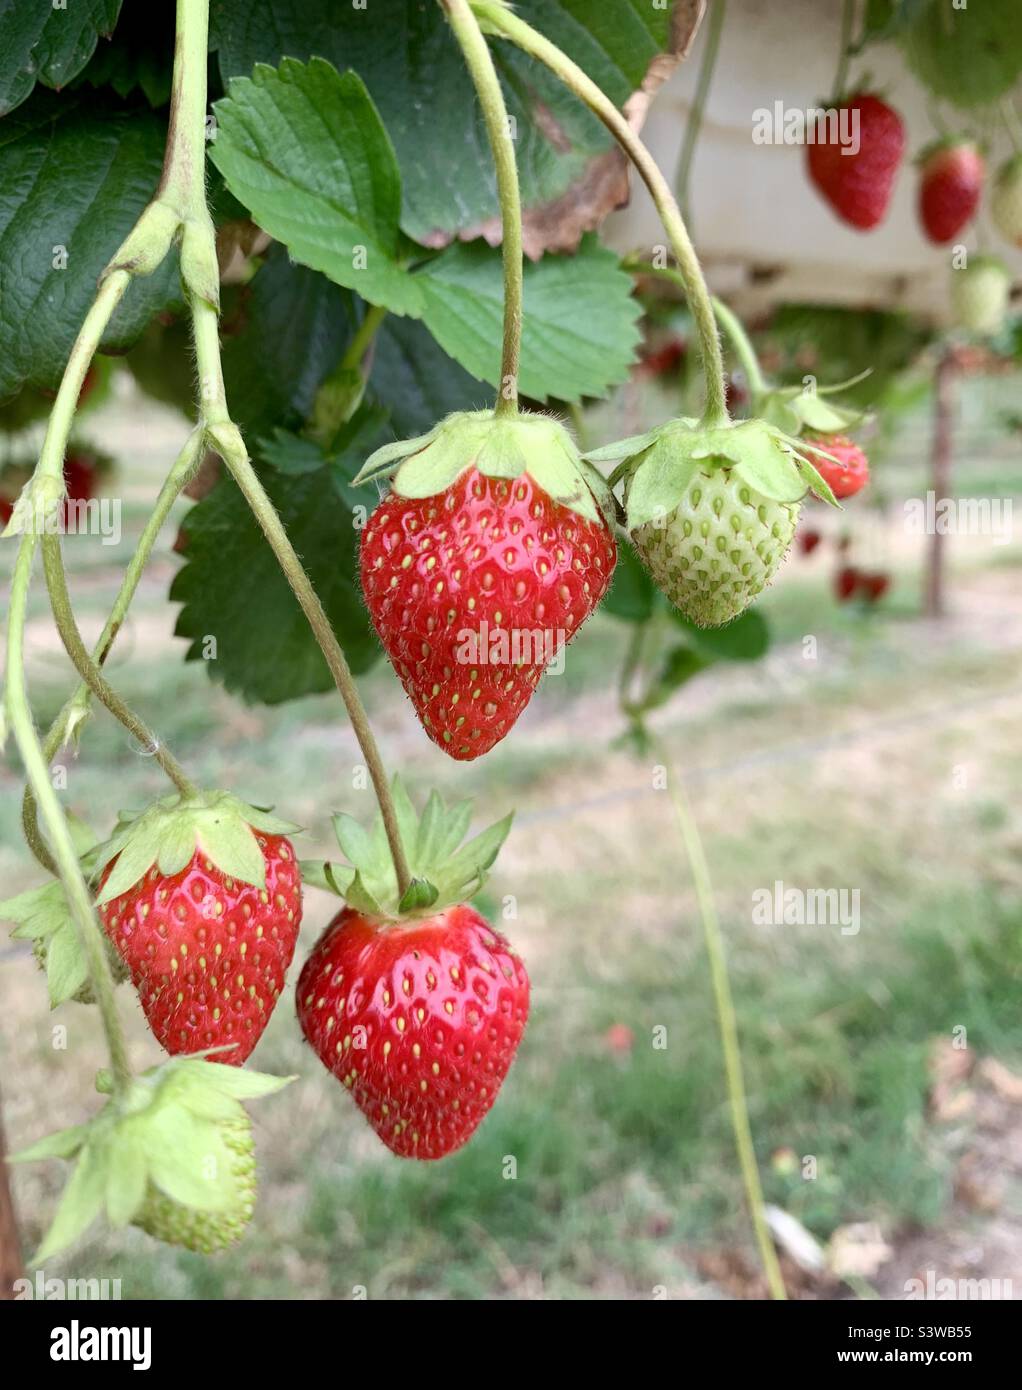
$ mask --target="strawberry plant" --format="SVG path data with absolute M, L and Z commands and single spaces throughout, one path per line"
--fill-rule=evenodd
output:
M 479 895 L 511 827 L 511 815 L 471 836 L 469 802 L 448 807 L 434 790 L 417 810 L 400 775 L 389 775 L 357 680 L 385 656 L 418 718 L 416 756 L 483 759 L 515 726 L 599 607 L 633 629 L 617 695 L 634 746 L 654 753 L 667 776 L 704 930 L 732 1125 L 750 1219 L 772 1296 L 786 1296 L 760 1192 L 724 949 L 703 847 L 674 761 L 647 716 L 715 662 L 759 660 L 770 636 L 757 602 L 788 556 L 807 500 L 835 508 L 866 486 L 870 467 L 852 435 L 868 416 L 858 366 L 831 384 L 767 374 L 739 317 L 709 291 L 680 201 L 641 138 L 631 97 L 647 97 L 690 41 L 700 7 L 450 0 L 361 7 L 259 0 L 177 0 L 142 18 L 113 0 L 80 14 L 12 15 L 0 64 L 0 413 L 14 444 L 0 467 L 0 505 L 11 568 L 2 723 L 25 772 L 21 825 L 42 882 L 0 905 L 45 972 L 50 1006 L 92 1005 L 108 1052 L 89 1119 L 33 1142 L 16 1160 L 62 1159 L 73 1166 L 35 1260 L 71 1247 L 98 1218 L 207 1255 L 241 1239 L 256 1210 L 257 1166 L 248 1102 L 301 1082 L 247 1066 L 272 1016 L 298 1030 L 386 1147 L 380 1160 L 438 1160 L 478 1142 L 516 1056 L 529 1050 L 530 973 Z M 176 634 L 231 695 L 269 706 L 336 691 L 377 806 L 371 828 L 344 810 L 332 822 L 345 863 L 309 858 L 295 806 L 264 807 L 228 785 L 203 786 L 116 687 L 107 666 L 164 526 L 183 494 L 193 499 L 174 542 Z M 96 644 L 82 638 L 64 539 L 75 505 L 99 501 L 107 457 L 79 432 L 79 420 L 111 391 L 116 356 L 138 388 L 187 421 Z M 579 407 L 627 383 L 640 348 L 641 288 L 654 279 L 683 295 L 692 336 L 646 362 L 698 374 L 698 400 L 623 440 L 581 439 Z M 834 103 L 862 121 L 859 154 L 810 145 L 809 178 L 841 219 L 863 231 L 883 221 L 906 147 L 902 117 L 879 96 L 840 79 Z M 93 806 L 90 826 L 68 813 L 50 769 L 60 750 L 84 745 L 96 705 L 116 720 L 171 784 L 147 807 Z M 923 169 L 920 214 L 930 239 L 946 243 L 970 222 L 983 188 L 979 149 L 960 143 L 931 152 Z M 43 732 L 24 650 L 37 561 L 57 634 L 77 683 Z M 633 168 L 654 201 L 670 256 L 618 255 L 598 238 L 605 217 L 625 200 Z M 999 263 L 976 256 L 954 286 L 960 315 L 977 334 L 996 331 L 1009 294 Z M 995 177 L 996 225 L 1018 240 L 1016 163 Z M 139 1072 L 130 1057 L 121 1013 L 137 1002 L 157 1061 Z M 303 884 L 342 900 L 308 951 L 299 942 L 313 917 Z M 842 568 L 837 595 L 877 602 L 890 580 Z M 724 14 L 715 5 L 704 76 L 711 78 Z M 362 1123 L 338 1093 L 338 1124 Z M 324 768 L 323 778 L 345 798 L 343 774 Z M 821 538 L 810 525 L 799 534 L 807 555 Z M 725 343 L 744 380 L 725 376 Z M 684 186 L 701 112 L 682 159 Z

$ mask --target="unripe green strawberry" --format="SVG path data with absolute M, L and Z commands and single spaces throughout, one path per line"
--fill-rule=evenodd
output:
M 952 310 L 955 322 L 958 326 L 977 336 L 995 336 L 1003 329 L 1008 303 L 1011 281 L 1007 266 L 996 256 L 972 255 L 965 267 L 952 270 L 951 293 Z
M 230 1174 L 235 1192 L 235 1205 L 225 1211 L 203 1211 L 181 1204 L 150 1183 L 143 1204 L 131 1222 L 158 1240 L 204 1254 L 209 1254 L 233 1244 L 241 1237 L 253 1214 L 257 1190 L 255 1149 L 250 1124 L 247 1117 L 221 1124 L 220 1130 L 223 1143 L 231 1153 Z
M 74 1242 L 102 1212 L 115 1229 L 134 1224 L 160 1240 L 206 1254 L 223 1248 L 240 1238 L 251 1217 L 256 1197 L 255 1155 L 249 1116 L 241 1101 L 278 1091 L 289 1080 L 219 1063 L 201 1055 L 172 1059 L 118 1086 L 110 1072 L 99 1073 L 96 1088 L 108 1097 L 105 1107 L 85 1123 L 51 1135 L 12 1158 L 12 1162 L 56 1157 L 75 1161 L 75 1172 L 67 1184 L 51 1226 L 32 1262 L 37 1265 Z
M 708 425 L 681 419 L 590 454 L 590 460 L 625 456 L 616 473 L 625 478 L 626 524 L 636 551 L 660 590 L 691 621 L 701 627 L 721 626 L 741 614 L 773 578 L 794 537 L 801 500 L 810 488 L 824 500 L 834 505 L 833 492 L 793 437 L 762 418 Z
M 662 520 L 654 519 L 631 533 L 634 546 L 658 587 L 680 611 L 701 627 L 721 626 L 738 616 L 768 586 L 787 552 L 796 528 L 800 504 L 779 502 L 764 496 L 721 469 L 696 473 L 680 504 Z
M 999 169 L 995 180 L 990 205 L 991 215 L 995 225 L 1003 236 L 1016 247 L 1022 247 L 1022 154 L 1017 154 L 1006 161 Z

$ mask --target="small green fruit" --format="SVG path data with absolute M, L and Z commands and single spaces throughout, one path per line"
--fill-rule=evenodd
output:
M 241 1237 L 253 1214 L 257 1191 L 255 1150 L 250 1125 L 246 1119 L 222 1124 L 221 1137 L 231 1155 L 230 1172 L 236 1196 L 235 1205 L 227 1211 L 203 1211 L 185 1206 L 150 1184 L 143 1204 L 133 1219 L 133 1224 L 159 1240 L 203 1254 L 210 1254 L 234 1244 Z
M 771 581 L 789 549 L 795 530 L 801 504 L 773 501 L 732 477 L 729 471 L 717 469 L 696 474 L 680 504 L 661 521 L 652 520 L 632 533 L 633 543 L 656 584 L 674 605 L 701 628 L 724 625 L 739 616 Z

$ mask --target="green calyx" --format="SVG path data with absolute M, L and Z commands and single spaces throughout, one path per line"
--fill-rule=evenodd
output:
M 589 459 L 623 458 L 611 479 L 625 478 L 626 526 L 632 533 L 651 522 L 661 521 L 675 510 L 698 475 L 720 471 L 769 500 L 784 503 L 799 502 L 809 490 L 832 505 L 838 505 L 829 486 L 803 451 L 798 439 L 765 420 L 756 418 L 743 421 L 709 426 L 687 419 L 676 419 L 649 432 L 590 453 Z
M 332 819 L 338 842 L 348 862 L 345 866 L 322 861 L 305 861 L 300 865 L 304 881 L 339 895 L 352 907 L 371 916 L 398 919 L 428 915 L 470 898 L 480 889 L 510 829 L 513 812 L 463 844 L 471 816 L 471 802 L 463 801 L 448 809 L 436 791 L 432 791 L 420 818 L 399 777 L 393 778 L 392 794 L 403 848 L 408 861 L 412 882 L 403 897 L 399 891 L 383 821 L 379 812 L 370 831 L 349 815 L 339 814 Z
M 88 977 L 88 964 L 79 944 L 76 928 L 61 882 L 53 879 L 41 887 L 29 890 L 0 904 L 0 917 L 18 923 L 11 934 L 14 939 L 31 941 L 37 962 L 46 975 L 51 1008 L 70 1000 L 86 1004 L 96 1002 Z M 122 983 L 127 977 L 127 969 L 113 946 L 104 938 L 107 957 L 115 983 Z
M 79 943 L 78 935 L 62 884 L 59 880 L 54 879 L 0 903 L 0 918 L 17 924 L 11 934 L 14 939 L 30 941 L 38 964 L 46 974 L 51 1008 L 72 999 L 81 1003 L 95 1002 L 88 976 L 88 965 Z M 85 874 L 89 876 L 94 868 L 97 837 L 86 823 L 72 814 L 68 814 L 68 825 Z M 104 938 L 107 957 L 115 984 L 127 979 L 127 970 L 115 948 Z
M 393 493 L 405 498 L 425 498 L 443 493 L 471 466 L 488 477 L 512 479 L 525 473 L 553 499 L 591 521 L 613 522 L 614 502 L 601 474 L 582 458 L 569 432 L 558 420 L 534 412 L 501 417 L 490 409 L 471 412 L 456 412 L 444 418 L 426 435 L 385 445 L 372 454 L 354 480 L 355 485 L 389 477 Z
M 843 433 L 860 425 L 868 418 L 869 412 L 836 404 L 825 398 L 846 390 L 862 381 L 870 373 L 868 369 L 855 377 L 833 386 L 803 386 L 777 387 L 766 390 L 757 400 L 757 414 L 770 424 L 789 434 L 797 435 L 806 430 L 822 433 Z
M 184 870 L 198 851 L 225 876 L 263 888 L 265 884 L 265 861 L 255 832 L 278 835 L 293 834 L 299 827 L 274 816 L 268 811 L 249 805 L 230 793 L 215 791 L 186 796 L 175 793 L 158 801 L 137 816 L 123 814 L 111 838 L 95 850 L 97 875 L 116 857 L 116 862 L 96 901 L 101 906 L 131 889 L 155 865 L 162 876 L 168 877 Z
M 95 1119 L 56 1133 L 10 1158 L 13 1163 L 56 1157 L 77 1160 L 50 1228 L 31 1263 L 38 1264 L 75 1242 L 102 1212 L 114 1228 L 134 1223 L 166 1240 L 204 1251 L 219 1248 L 240 1236 L 254 1207 L 255 1178 L 250 1121 L 241 1101 L 276 1092 L 294 1078 L 275 1077 L 207 1060 L 205 1055 L 172 1059 L 134 1079 L 125 1093 L 112 1095 Z M 96 1089 L 109 1090 L 109 1078 L 99 1075 Z

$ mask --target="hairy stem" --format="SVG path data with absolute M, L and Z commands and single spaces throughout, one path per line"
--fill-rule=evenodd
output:
M 476 15 L 491 32 L 501 35 L 550 68 L 573 93 L 581 99 L 608 128 L 637 169 L 652 196 L 679 267 L 700 342 L 706 387 L 705 422 L 711 425 L 727 422 L 726 396 L 721 348 L 709 293 L 685 223 L 669 185 L 652 156 L 612 101 L 588 75 L 554 44 L 496 0 L 469 0 Z
M 746 376 L 750 391 L 755 399 L 762 395 L 767 389 L 758 357 L 742 323 L 734 312 L 715 296 L 712 301 L 716 317 L 730 342 Z
M 787 1296 L 776 1253 L 764 1212 L 764 1201 L 750 1125 L 735 1011 L 730 986 L 724 942 L 714 901 L 712 883 L 699 831 L 680 778 L 670 764 L 661 745 L 660 758 L 668 772 L 668 782 L 677 820 L 689 861 L 702 920 L 724 1061 L 734 1135 L 748 1204 L 762 1263 L 772 1298 L 782 1300 Z
M 692 219 L 689 197 L 689 185 L 692 163 L 700 132 L 718 54 L 726 7 L 726 0 L 711 0 L 711 5 L 706 37 L 693 104 L 686 123 L 676 174 L 675 184 L 678 199 L 683 215 L 690 224 Z
M 495 167 L 502 225 L 502 257 L 504 284 L 504 310 L 501 381 L 495 413 L 514 415 L 518 410 L 518 379 L 522 322 L 523 275 L 522 213 L 516 158 L 504 97 L 489 49 L 469 0 L 441 0 L 473 81 L 483 114 Z
M 238 427 L 229 418 L 224 388 L 216 311 L 202 297 L 191 296 L 192 321 L 206 437 L 225 462 L 251 508 L 308 621 L 341 696 L 366 763 L 382 814 L 401 896 L 412 880 L 401 839 L 393 800 L 373 732 L 346 659 L 326 613 L 274 507 L 253 468 Z
M 324 379 L 317 390 L 313 405 L 312 418 L 305 433 L 325 448 L 330 446 L 339 430 L 354 414 L 363 398 L 368 371 L 360 369 L 362 362 L 371 347 L 388 311 L 383 306 L 367 305 L 363 319 L 337 365 Z
M 167 476 L 141 534 L 134 553 L 127 567 L 110 613 L 92 653 L 92 660 L 99 669 L 104 665 L 125 619 L 158 535 L 173 505 L 198 464 L 203 441 L 201 429 L 197 429 L 190 435 Z M 88 684 L 83 679 L 65 703 L 42 740 L 43 757 L 49 763 L 70 731 L 88 712 L 91 694 Z M 26 785 L 22 808 L 22 822 L 26 839 L 40 864 L 51 873 L 57 874 L 57 868 L 39 832 L 36 802 L 31 786 Z
M 76 623 L 67 586 L 59 537 L 47 534 L 42 541 L 44 571 L 56 627 L 66 650 L 79 675 L 96 697 L 146 751 L 151 753 L 183 797 L 193 795 L 196 790 L 176 760 L 142 721 L 127 705 L 108 682 L 88 652 Z
M 125 1040 L 116 1009 L 114 988 L 102 933 L 61 804 L 51 783 L 47 766 L 29 708 L 23 660 L 23 648 L 28 590 L 37 538 L 26 534 L 20 544 L 11 585 L 8 626 L 6 693 L 7 712 L 49 839 L 72 916 L 78 942 L 88 966 L 89 976 L 101 1015 L 116 1090 L 121 1091 L 130 1083 L 131 1073 Z

